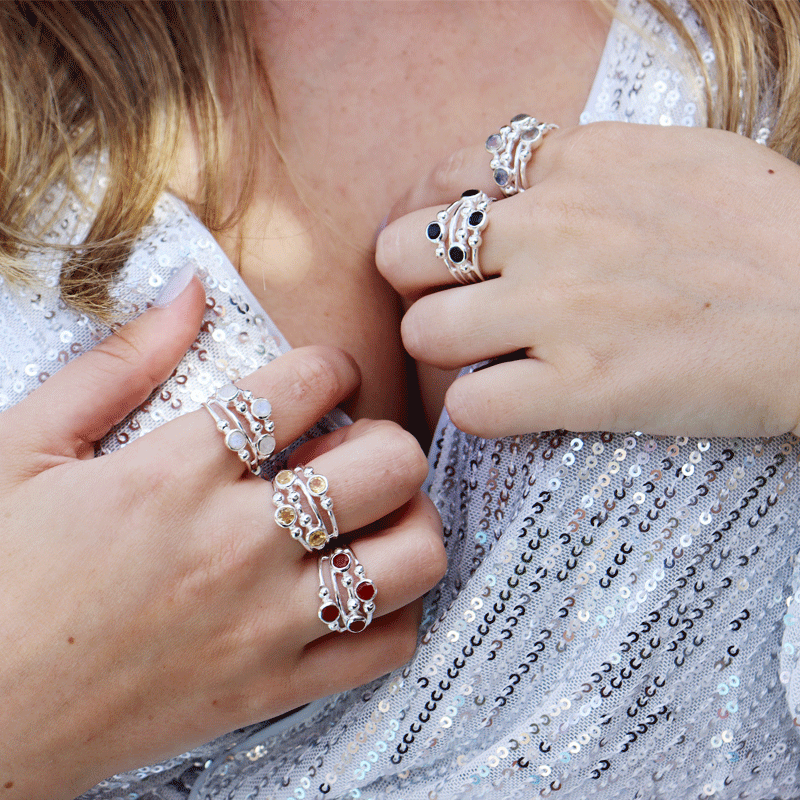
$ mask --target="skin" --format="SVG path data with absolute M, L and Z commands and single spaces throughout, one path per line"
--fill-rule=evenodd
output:
M 751 140 L 722 131 L 603 123 L 549 133 L 527 168 L 531 189 L 491 205 L 481 248 L 481 268 L 490 281 L 458 288 L 420 232 L 460 186 L 474 186 L 496 194 L 486 164 L 486 154 L 475 148 L 458 152 L 420 182 L 396 208 L 397 219 L 379 237 L 377 266 L 411 306 L 401 325 L 407 351 L 426 365 L 451 370 L 489 358 L 516 353 L 516 358 L 460 378 L 447 390 L 446 405 L 456 426 L 486 438 L 549 429 L 628 431 L 700 436 L 770 436 L 800 430 L 800 368 L 795 333 L 800 305 L 800 240 L 796 210 L 800 201 L 800 167 Z
M 251 475 L 235 455 L 221 446 L 213 420 L 202 410 L 182 416 L 110 456 L 94 459 L 92 443 L 146 398 L 169 373 L 196 336 L 205 301 L 197 279 L 167 308 L 153 309 L 62 370 L 0 418 L 0 448 L 13 455 L 0 468 L 0 504 L 3 509 L 3 623 L 0 627 L 0 744 L 0 792 L 4 800 L 69 800 L 110 774 L 157 761 L 246 724 L 280 714 L 316 698 L 371 680 L 410 658 L 416 644 L 420 596 L 437 582 L 446 568 L 437 513 L 419 490 L 427 465 L 416 441 L 394 423 L 362 421 L 313 442 L 296 456 L 330 479 L 342 541 L 354 543 L 379 591 L 374 623 L 360 635 L 330 633 L 317 618 L 317 559 L 293 541 L 271 516 L 271 485 Z M 295 350 L 243 380 L 242 386 L 271 399 L 278 447 L 284 447 L 351 392 L 359 380 L 354 362 L 339 349 L 312 347 Z M 90 493 L 75 493 L 75 486 L 92 486 Z M 191 460 L 171 457 L 189 451 Z
M 672 423 L 686 432 L 776 432 L 797 427 L 797 360 L 792 353 L 797 239 L 790 222 L 797 203 L 797 169 L 762 148 L 722 134 L 621 130 L 612 125 L 572 131 L 589 90 L 609 23 L 586 3 L 541 0 L 530 4 L 444 4 L 382 3 L 359 15 L 349 3 L 265 3 L 259 29 L 274 93 L 283 161 L 267 157 L 260 169 L 253 206 L 221 242 L 267 310 L 297 349 L 242 383 L 271 399 L 281 447 L 347 396 L 352 416 L 407 420 L 414 410 L 399 336 L 400 302 L 387 282 L 376 276 L 372 254 L 376 228 L 404 185 L 417 185 L 378 242 L 378 266 L 412 306 L 401 328 L 411 354 L 442 369 L 523 348 L 529 357 L 455 382 L 446 400 L 457 425 L 491 435 L 552 427 L 668 430 Z M 186 415 L 101 461 L 90 459 L 91 444 L 165 378 L 196 335 L 203 299 L 196 283 L 167 309 L 153 310 L 100 348 L 74 362 L 0 419 L 2 451 L 15 454 L 0 469 L 5 553 L 2 570 L 15 579 L 5 596 L 0 696 L 12 699 L 0 709 L 0 798 L 69 798 L 112 772 L 152 761 L 223 732 L 375 677 L 410 658 L 416 635 L 418 599 L 445 570 L 438 519 L 418 491 L 426 466 L 418 445 L 395 424 L 361 422 L 299 453 L 335 485 L 339 520 L 380 589 L 379 617 L 359 637 L 328 636 L 316 618 L 316 563 L 263 514 L 272 490 L 243 471 L 205 413 Z M 520 110 L 560 124 L 533 160 L 530 192 L 492 207 L 481 262 L 494 279 L 476 287 L 452 287 L 421 233 L 434 212 L 467 187 L 490 188 L 486 152 L 450 153 L 478 141 Z M 512 81 L 498 52 L 510 52 L 525 82 Z M 97 487 L 90 497 L 75 497 L 76 484 Z M 113 525 L 120 507 L 130 510 L 126 526 Z M 32 744 L 23 733 L 32 727 L 43 734 Z M 375 491 L 377 473 L 392 492 Z M 192 453 L 191 459 L 165 459 L 173 452 Z

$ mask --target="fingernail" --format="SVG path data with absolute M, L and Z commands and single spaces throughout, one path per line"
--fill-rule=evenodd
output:
M 189 262 L 175 271 L 170 277 L 159 293 L 153 301 L 153 306 L 160 308 L 166 307 L 179 297 L 182 292 L 186 289 L 195 273 L 195 268 L 193 263 Z

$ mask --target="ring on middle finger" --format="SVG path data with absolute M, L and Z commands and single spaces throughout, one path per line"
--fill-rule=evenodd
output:
M 458 282 L 464 284 L 479 282 L 486 280 L 479 267 L 479 248 L 482 242 L 481 234 L 488 222 L 487 211 L 494 198 L 475 189 L 464 191 L 461 197 L 447 208 L 437 214 L 437 219 L 428 225 L 426 231 L 427 238 L 436 244 L 436 255 L 443 259 L 449 271 Z
M 323 475 L 315 474 L 312 467 L 297 466 L 294 470 L 286 469 L 280 471 L 273 480 L 273 503 L 276 507 L 275 520 L 279 526 L 289 529 L 291 535 L 301 543 L 306 550 L 310 551 L 323 549 L 330 540 L 338 537 L 339 531 L 333 509 L 333 501 L 328 495 L 328 481 Z
M 526 167 L 533 151 L 541 145 L 543 136 L 548 132 L 559 127 L 553 123 L 544 123 L 527 114 L 518 114 L 512 118 L 509 124 L 500 128 L 500 131 L 489 136 L 485 144 L 486 149 L 493 155 L 490 164 L 494 180 L 504 195 L 511 196 L 527 189 Z

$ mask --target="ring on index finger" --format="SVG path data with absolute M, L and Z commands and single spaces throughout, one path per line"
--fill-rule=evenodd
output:
M 428 224 L 426 231 L 427 238 L 436 244 L 436 255 L 443 259 L 449 271 L 459 283 L 468 284 L 486 280 L 479 267 L 479 248 L 482 242 L 481 234 L 488 222 L 487 211 L 494 198 L 475 189 L 464 191 L 460 198 L 438 214 L 436 220 Z
M 493 179 L 505 196 L 511 196 L 528 188 L 526 173 L 526 166 L 533 151 L 541 145 L 543 137 L 547 132 L 558 128 L 557 124 L 541 122 L 527 114 L 518 114 L 511 119 L 509 125 L 503 126 L 500 131 L 489 136 L 485 144 L 486 148 L 492 155 L 490 166 L 493 172 Z
M 223 434 L 226 447 L 237 454 L 253 473 L 257 475 L 264 462 L 274 451 L 276 443 L 274 436 L 274 424 L 271 418 L 271 405 L 266 398 L 254 397 L 250 391 L 241 389 L 233 384 L 227 384 L 218 390 L 203 406 L 214 419 L 218 430 Z

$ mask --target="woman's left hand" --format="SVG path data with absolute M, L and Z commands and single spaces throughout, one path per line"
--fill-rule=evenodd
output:
M 395 220 L 378 237 L 377 267 L 411 305 L 402 324 L 403 341 L 412 357 L 445 370 L 521 351 L 521 358 L 502 361 L 458 378 L 448 389 L 445 404 L 456 426 L 486 438 L 562 427 L 571 430 L 635 430 L 674 435 L 776 435 L 800 427 L 800 166 L 742 136 L 715 130 L 600 123 L 548 133 L 528 165 L 529 190 L 490 205 L 479 258 L 486 282 L 457 286 L 425 234 L 427 224 L 465 189 L 478 188 L 499 198 L 484 148 L 462 150 L 419 184 L 395 210 Z

